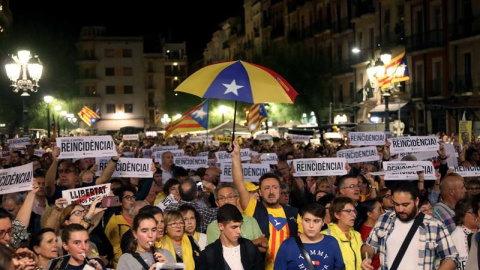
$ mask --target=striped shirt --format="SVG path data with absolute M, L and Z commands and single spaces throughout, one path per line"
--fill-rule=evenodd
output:
M 419 228 L 419 251 L 418 270 L 436 269 L 436 260 L 452 259 L 458 266 L 458 254 L 453 241 L 450 236 L 450 234 L 444 225 L 436 219 L 426 214 L 423 221 Z M 374 254 L 379 253 L 381 269 L 384 270 L 388 270 L 388 260 L 393 260 L 396 258 L 387 258 L 387 248 L 386 244 L 388 238 L 393 231 L 396 218 L 396 213 L 393 211 L 380 216 L 364 244 L 371 246 L 374 250 Z

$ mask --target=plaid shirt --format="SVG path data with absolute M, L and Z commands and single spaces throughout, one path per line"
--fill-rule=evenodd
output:
M 178 210 L 178 208 L 182 205 L 189 205 L 196 209 L 202 218 L 202 222 L 197 226 L 197 231 L 204 233 L 206 230 L 209 224 L 217 218 L 217 208 L 210 208 L 202 207 L 192 202 L 188 202 L 186 201 L 180 200 L 180 202 L 171 204 L 166 207 L 165 212 L 174 211 Z
M 435 260 L 438 259 L 443 260 L 448 258 L 453 260 L 456 265 L 458 265 L 458 254 L 448 231 L 444 225 L 436 219 L 426 214 L 423 221 L 419 227 L 419 257 L 417 270 L 435 269 Z M 380 216 L 365 242 L 365 244 L 371 246 L 374 250 L 374 254 L 379 253 L 380 255 L 381 270 L 388 270 L 387 259 L 387 240 L 389 236 L 393 231 L 396 218 L 396 213 L 393 211 Z M 393 261 L 395 258 L 388 258 Z M 404 257 L 403 259 L 409 259 Z
M 455 214 L 454 209 L 447 205 L 443 199 L 439 199 L 441 200 L 434 206 L 434 212 L 433 216 L 437 219 L 443 222 L 450 234 L 455 230 L 456 226 L 455 219 L 454 221 Z

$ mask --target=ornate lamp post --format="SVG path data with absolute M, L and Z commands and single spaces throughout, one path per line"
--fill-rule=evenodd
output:
M 46 96 L 44 96 L 44 101 L 47 105 L 47 130 L 48 138 L 52 137 L 51 136 L 50 116 L 50 107 L 49 109 L 50 104 L 53 100 L 53 97 L 48 95 Z
M 385 69 L 385 65 L 388 65 L 390 63 L 392 55 L 389 51 L 382 51 L 380 58 L 375 61 L 372 60 L 371 63 L 376 63 L 367 69 L 367 73 L 370 80 L 374 82 L 378 85 L 378 81 L 386 76 Z M 389 124 L 390 117 L 389 112 L 389 99 L 391 95 L 390 88 L 384 89 L 383 90 L 380 86 L 380 90 L 385 101 L 385 131 L 388 132 L 390 131 Z
M 28 134 L 28 110 L 26 102 L 26 97 L 30 96 L 29 91 L 33 92 L 37 92 L 39 87 L 38 82 L 42 75 L 43 67 L 38 57 L 36 56 L 32 57 L 29 50 L 21 50 L 15 55 L 13 55 L 9 62 L 5 66 L 8 78 L 12 81 L 11 85 L 14 89 L 15 93 L 21 92 L 21 97 L 23 97 L 23 132 Z

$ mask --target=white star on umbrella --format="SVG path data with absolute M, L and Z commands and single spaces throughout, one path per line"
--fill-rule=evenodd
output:
M 234 80 L 229 84 L 222 84 L 227 88 L 226 91 L 225 90 L 224 94 L 232 93 L 238 96 L 238 89 L 243 87 L 245 86 L 238 85 L 236 84 L 236 80 Z
M 197 110 L 194 112 L 192 114 L 194 118 L 199 118 L 203 120 L 203 117 L 208 114 L 205 112 L 203 107 L 202 107 L 198 110 Z

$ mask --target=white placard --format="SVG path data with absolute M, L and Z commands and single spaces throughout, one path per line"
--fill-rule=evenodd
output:
M 293 159 L 293 167 L 296 172 L 292 175 L 297 177 L 308 176 L 318 176 L 339 175 L 343 175 L 347 174 L 346 167 L 346 158 L 310 158 L 308 159 Z
M 308 143 L 311 137 L 312 136 L 304 135 L 295 135 L 289 134 L 289 136 L 292 142 L 295 142 Z
M 176 157 L 180 157 L 185 155 L 183 149 L 179 149 L 177 150 L 166 150 L 158 151 L 154 152 L 154 158 L 155 162 L 160 163 L 162 162 L 162 157 L 163 153 L 167 152 L 171 152 L 174 158 Z
M 326 139 L 343 139 L 342 135 L 340 133 L 334 132 L 327 132 L 323 134 L 323 138 Z
M 384 145 L 385 143 L 386 137 L 384 132 L 349 132 L 348 136 L 350 140 L 350 145 L 355 146 L 371 146 Z
M 26 191 L 32 190 L 33 172 L 33 163 L 29 163 L 24 165 L 0 170 L 0 194 L 5 194 L 17 192 Z
M 191 137 L 188 139 L 188 143 L 202 143 L 205 139 L 205 138 L 201 136 L 197 136 L 195 137 Z
M 34 156 L 40 157 L 44 156 L 42 155 L 47 151 L 44 149 L 34 149 Z
M 76 158 L 103 157 L 113 156 L 117 156 L 115 144 L 111 136 L 86 136 L 84 137 L 58 137 L 56 140 L 56 146 L 60 148 L 60 152 L 59 159 Z
M 316 138 L 314 139 L 310 139 L 310 143 L 316 145 L 320 145 L 321 141 L 320 143 L 320 139 Z
M 130 158 L 134 158 L 135 157 L 134 152 L 123 152 L 121 153 L 125 156 L 124 157 Z
M 208 157 L 209 153 L 208 151 L 204 151 L 206 152 L 201 152 L 196 155 L 199 157 L 203 157 L 204 156 Z
M 98 197 L 105 197 L 109 195 L 110 191 L 110 183 L 98 185 L 80 188 L 65 190 L 62 191 L 62 198 L 65 198 L 69 204 L 74 203 L 79 203 L 82 205 L 89 205 Z
M 260 177 L 264 174 L 270 172 L 270 166 L 267 164 L 259 164 L 243 163 L 242 166 L 244 181 L 258 182 Z M 221 163 L 221 182 L 233 182 L 232 173 L 232 163 Z
M 153 173 L 151 170 L 152 160 L 148 158 L 127 158 L 121 157 L 117 163 L 114 171 L 111 177 L 128 177 L 145 178 L 149 178 L 153 177 Z M 111 158 L 96 158 L 96 164 L 98 164 L 98 169 L 96 172 L 96 176 L 100 176 L 108 164 Z
M 139 135 L 137 134 L 125 134 L 127 135 L 123 135 L 122 139 L 125 141 L 138 141 L 139 139 Z
M 227 151 L 217 151 L 219 152 L 215 152 L 215 153 L 217 160 L 218 163 L 230 163 L 232 162 L 232 158 L 231 154 L 226 152 Z M 241 149 L 240 152 L 240 156 L 242 161 L 247 161 L 251 160 L 250 153 L 250 149 Z
M 341 150 L 337 152 L 337 157 L 346 159 L 348 163 L 355 163 L 362 162 L 377 161 L 380 159 L 376 146 L 370 146 L 368 147 L 355 148 L 349 149 Z
M 278 158 L 276 153 L 264 153 L 260 155 L 260 159 L 262 164 L 268 164 L 277 165 L 278 163 Z
M 458 166 L 458 161 L 457 157 L 458 153 L 457 153 L 453 144 L 446 143 L 442 142 L 442 144 L 444 147 L 447 157 L 447 162 L 448 166 L 454 166 L 454 167 Z
M 470 167 L 456 166 L 455 169 L 455 173 L 457 173 L 463 177 L 476 177 L 480 176 L 480 167 Z
M 142 154 L 144 158 L 151 158 L 151 149 L 142 149 Z
M 435 151 L 439 150 L 439 139 L 435 136 L 414 136 L 410 137 L 403 137 L 391 138 L 387 140 L 391 143 L 390 148 L 391 155 L 393 155 L 404 152 L 422 152 Z
M 173 194 L 169 194 L 165 199 L 158 203 L 157 204 L 156 206 L 160 208 L 163 211 L 165 211 L 166 207 L 171 204 L 177 202 L 174 198 Z
M 433 166 L 432 162 L 426 161 L 390 161 L 386 162 L 383 162 L 383 167 L 386 173 L 385 176 L 385 180 L 418 180 L 417 169 L 412 169 L 412 171 L 408 171 L 408 168 L 412 168 L 412 167 L 416 168 L 419 166 L 423 167 L 425 180 L 436 180 L 435 174 L 435 170 Z M 405 170 L 403 171 L 397 171 L 399 170 Z
M 152 154 L 153 153 L 159 151 L 167 151 L 176 150 L 178 149 L 178 145 L 174 145 L 170 146 L 157 146 L 151 147 Z
M 181 156 L 183 157 L 175 157 L 174 160 L 175 165 L 178 166 L 182 167 L 186 169 L 195 169 L 195 170 L 199 168 L 208 168 L 208 164 L 207 163 L 208 159 L 207 156 L 199 157 Z
M 13 139 L 9 139 L 7 140 L 9 149 L 10 148 L 15 148 L 22 147 L 28 145 L 30 145 L 30 139 L 27 137 L 23 137 L 21 138 Z
M 212 141 L 212 145 L 218 147 L 220 146 L 220 142 L 218 141 Z
M 438 158 L 438 153 L 435 151 L 429 151 L 427 152 L 408 153 L 399 153 L 397 159 L 397 160 L 401 161 L 402 158 L 409 155 L 416 157 L 418 161 L 433 161 L 437 156 Z
M 268 134 L 257 134 L 256 137 L 257 140 L 271 140 L 272 138 L 272 136 Z

